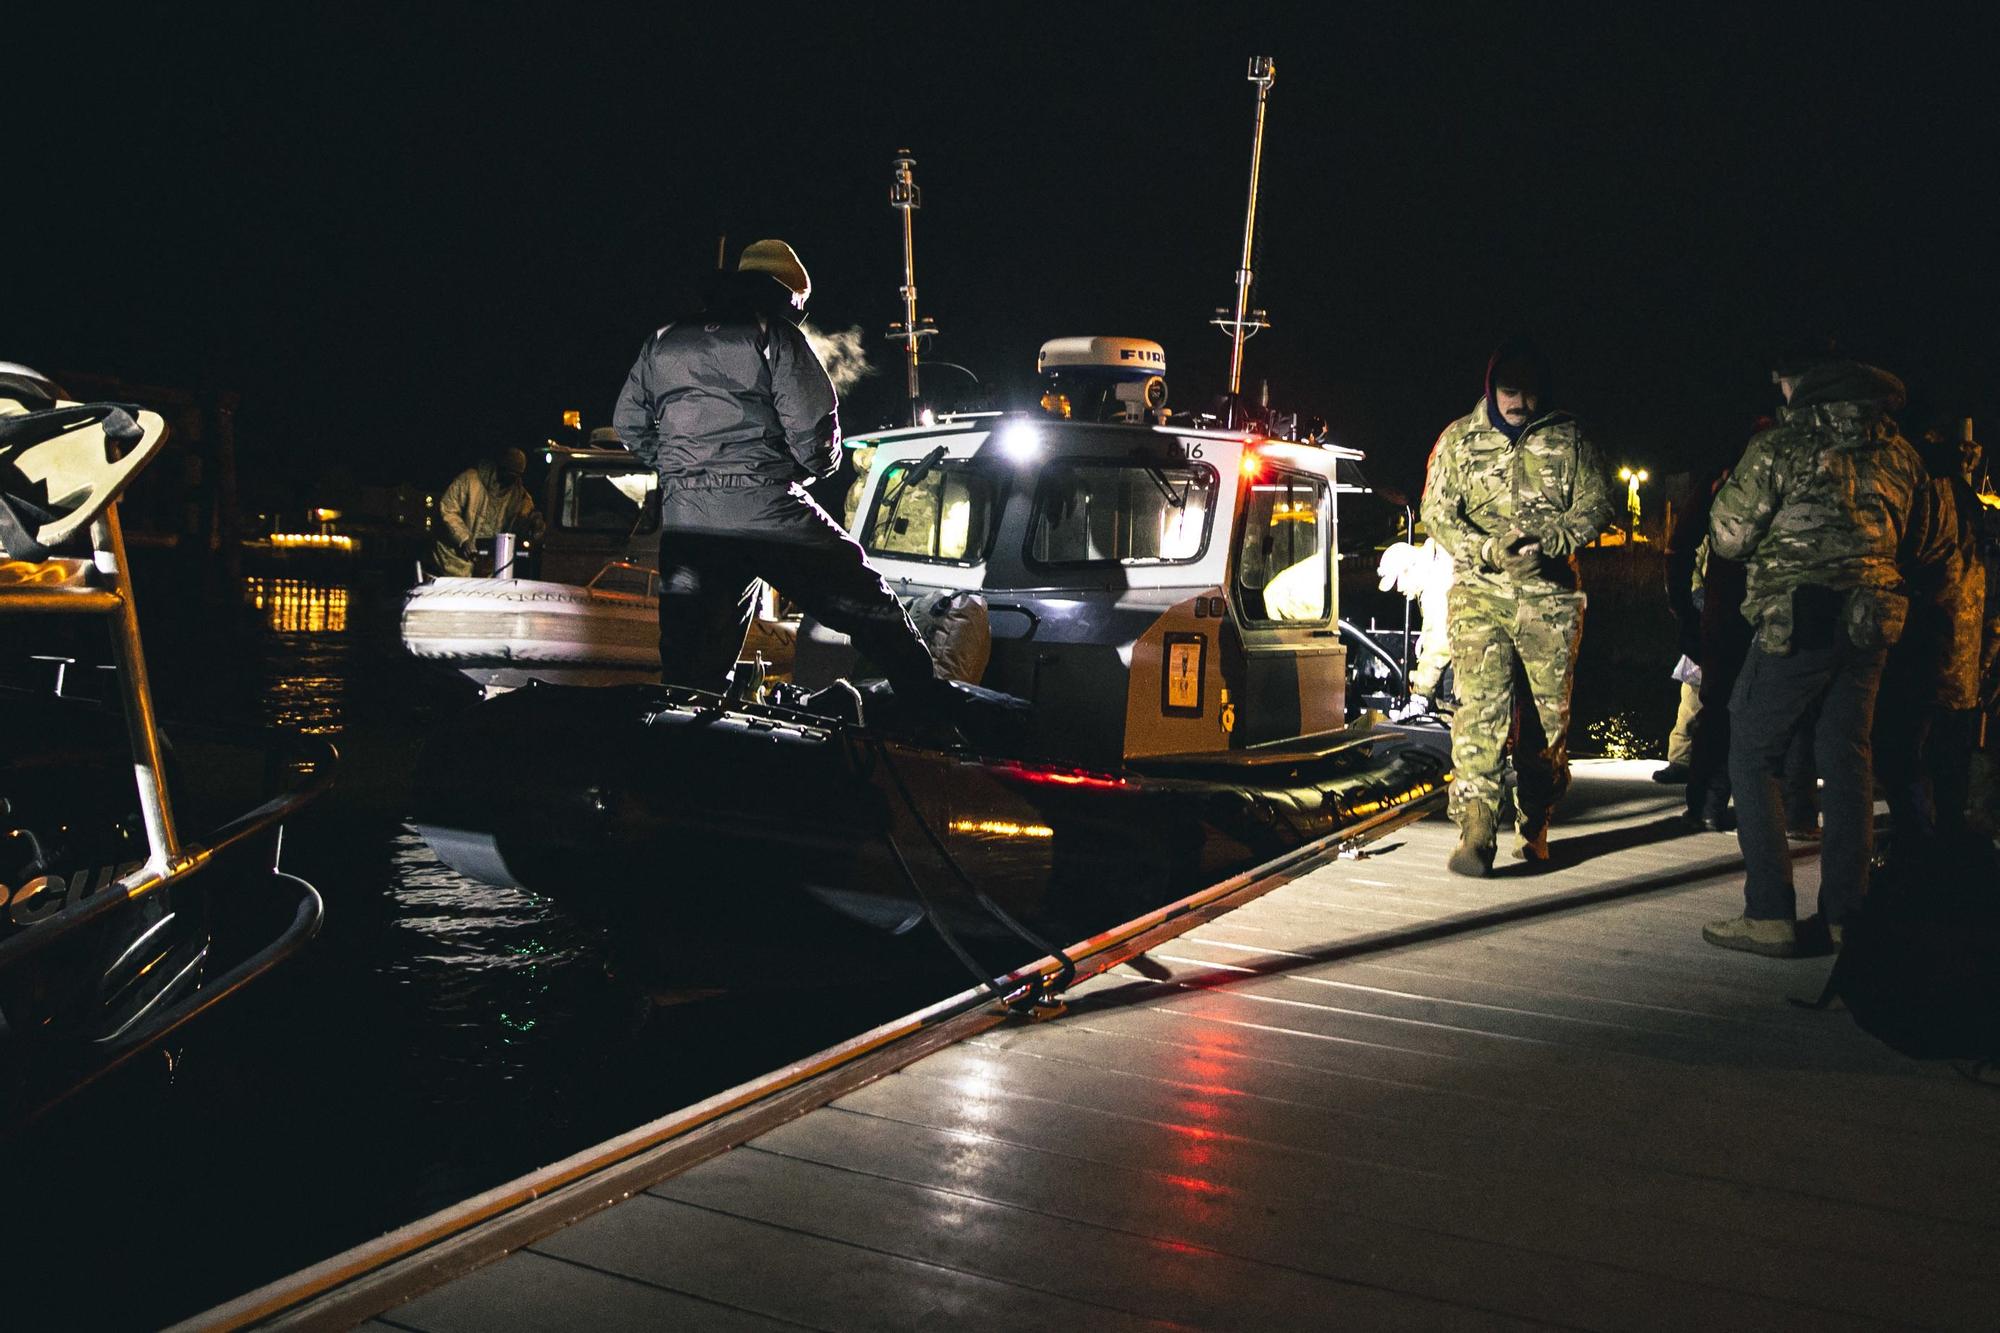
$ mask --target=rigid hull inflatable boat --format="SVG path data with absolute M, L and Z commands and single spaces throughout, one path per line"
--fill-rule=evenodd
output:
M 492 695 L 535 681 L 597 686 L 658 680 L 660 667 L 657 613 L 657 478 L 652 469 L 621 448 L 551 446 L 540 455 L 544 471 L 537 499 L 548 526 L 540 541 L 518 548 L 507 538 L 495 554 L 481 553 L 480 563 L 495 573 L 479 577 L 422 576 L 403 602 L 400 629 L 406 653 L 460 673 Z M 794 627 L 769 613 L 755 620 L 745 655 L 761 655 L 776 673 L 789 670 Z
M 952 592 L 984 603 L 992 645 L 981 683 L 1032 704 L 1027 734 L 965 744 L 899 725 L 881 694 L 836 683 L 869 674 L 844 637 L 806 620 L 793 669 L 810 706 L 775 706 L 653 686 L 594 691 L 540 686 L 480 706 L 446 727 L 427 747 L 419 823 L 439 856 L 472 877 L 544 891 L 630 937 L 644 934 L 691 967 L 749 939 L 897 939 L 926 920 L 967 937 L 1027 930 L 1068 939 L 1116 923 L 1388 809 L 1433 800 L 1448 777 L 1438 750 L 1348 716 L 1334 564 L 1337 496 L 1358 485 L 1354 452 L 1244 433 L 987 414 L 857 439 L 870 455 L 852 527 L 878 567 L 908 602 Z M 517 773 L 522 737 L 534 738 L 534 771 Z

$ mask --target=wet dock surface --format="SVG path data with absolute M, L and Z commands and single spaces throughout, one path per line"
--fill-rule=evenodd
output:
M 1469 882 L 1442 869 L 1453 832 L 1440 818 L 1407 828 L 1363 859 L 1331 861 L 1153 953 L 1172 977 L 1150 981 L 1122 967 L 1078 989 L 1063 1019 L 998 1028 L 921 1060 L 381 1315 L 372 1326 L 417 1330 L 655 1327 L 1000 1328 L 1073 1320 L 1104 1328 L 1148 1326 L 1991 1327 L 2000 1294 L 2000 1127 L 1993 1090 L 1883 1048 L 1840 1011 L 1809 1012 L 1785 1001 L 1817 994 L 1829 960 L 1773 961 L 1705 946 L 1700 924 L 1741 909 L 1734 837 L 1682 833 L 1671 822 L 1680 792 L 1644 780 L 1652 764 L 1583 764 L 1547 871 Z M 1817 879 L 1810 859 L 1799 863 L 1803 902 Z

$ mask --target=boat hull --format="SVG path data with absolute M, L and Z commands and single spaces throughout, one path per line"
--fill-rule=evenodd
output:
M 414 657 L 456 669 L 490 691 L 513 690 L 531 681 L 570 685 L 599 686 L 657 681 L 660 669 L 657 597 L 540 580 L 445 577 L 422 583 L 407 596 L 400 619 L 405 650 Z M 756 620 L 744 647 L 744 655 L 759 654 L 778 671 L 789 671 L 794 631 L 789 624 Z
M 1172 776 L 1092 772 L 930 747 L 799 712 L 750 706 L 725 709 L 715 697 L 654 686 L 591 690 L 537 685 L 472 708 L 431 739 L 420 765 L 418 827 L 441 858 L 472 878 L 542 892 L 626 938 L 641 936 L 693 961 L 788 939 L 875 951 L 887 940 L 930 935 L 927 922 L 965 940 L 1019 940 L 1008 919 L 1049 940 L 1074 939 L 1129 919 L 1388 807 L 1433 795 L 1445 781 L 1436 756 L 1411 748 L 1363 743 L 1293 764 L 1267 764 L 1252 772 Z

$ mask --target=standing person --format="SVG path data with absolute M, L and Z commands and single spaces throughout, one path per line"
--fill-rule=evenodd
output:
M 540 535 L 545 525 L 522 481 L 528 460 L 519 448 L 502 448 L 452 479 L 437 504 L 440 532 L 432 544 L 429 564 L 437 574 L 458 577 L 471 576 L 474 543 L 507 532 L 533 537 Z
M 1970 758 L 1976 736 L 1988 592 L 1977 523 L 1979 500 L 1963 477 L 1961 443 L 1954 435 L 1933 431 L 1918 450 L 1929 473 L 1948 548 L 1945 559 L 1911 583 L 1912 608 L 1903 639 L 1889 651 L 1874 731 L 1875 768 L 1890 806 L 1891 856 L 1901 860 L 1918 855 L 1933 838 L 1955 836 L 1964 825 L 1969 788 Z
M 1716 833 L 1735 827 L 1729 811 L 1731 790 L 1728 765 L 1730 726 L 1729 700 L 1751 644 L 1752 630 L 1743 613 L 1747 573 L 1742 562 L 1721 557 L 1708 548 L 1707 534 L 1713 497 L 1733 469 L 1733 462 L 1716 470 L 1684 518 L 1699 546 L 1700 606 L 1696 657 L 1700 665 L 1701 721 L 1694 735 L 1692 760 L 1687 782 L 1685 823 Z M 1783 782 L 1787 838 L 1797 841 L 1818 838 L 1817 781 L 1813 763 L 1810 716 L 1796 729 L 1786 757 Z M 1774 426 L 1773 417 L 1758 417 L 1752 436 Z
M 1665 784 L 1691 783 L 1699 728 L 1709 724 L 1703 718 L 1701 628 L 1703 612 L 1706 521 L 1715 481 L 1699 477 L 1686 505 L 1667 536 L 1665 551 L 1665 592 L 1677 626 L 1680 657 L 1672 674 L 1680 689 L 1675 722 L 1667 742 L 1667 763 L 1651 775 L 1654 782 Z M 1699 802 L 1691 786 L 1687 797 L 1692 810 Z
M 1432 453 L 1423 504 L 1425 526 L 1454 559 L 1448 618 L 1459 705 L 1453 719 L 1451 811 L 1461 835 L 1448 863 L 1453 872 L 1474 877 L 1490 874 L 1495 853 L 1504 751 L 1517 710 L 1516 855 L 1532 862 L 1546 862 L 1549 816 L 1568 784 L 1567 736 L 1572 682 L 1585 602 L 1573 553 L 1599 535 L 1615 514 L 1599 455 L 1571 415 L 1553 409 L 1548 364 L 1531 344 L 1519 339 L 1502 344 L 1488 363 L 1484 396 L 1469 414 L 1445 428 Z
M 1727 731 L 1726 707 L 1716 707 L 1716 688 L 1732 681 L 1749 633 L 1742 629 L 1741 644 L 1729 642 L 1731 630 L 1741 623 L 1736 608 L 1741 596 L 1741 565 L 1713 558 L 1706 545 L 1709 511 L 1715 493 L 1730 470 L 1724 467 L 1698 481 L 1668 540 L 1666 567 L 1668 600 L 1678 622 L 1682 655 L 1699 669 L 1692 685 L 1698 697 L 1691 709 L 1683 699 L 1682 712 L 1698 718 L 1691 730 L 1684 773 L 1687 822 L 1714 830 L 1724 827 L 1729 796 L 1726 771 Z M 1675 762 L 1670 744 L 1669 767 Z
M 861 652 L 883 668 L 900 696 L 918 705 L 932 702 L 946 689 L 934 677 L 931 655 L 903 608 L 854 542 L 800 485 L 834 473 L 841 458 L 837 395 L 799 326 L 812 284 L 795 251 L 782 241 L 764 239 L 743 250 L 736 272 L 718 275 L 699 310 L 651 335 L 642 348 L 615 409 L 614 423 L 624 444 L 661 474 L 660 625 L 663 682 L 726 693 L 765 577 L 827 626 L 850 635 Z
M 1452 576 L 1452 559 L 1429 536 L 1419 545 L 1399 540 L 1386 548 L 1378 564 L 1379 590 L 1395 590 L 1419 604 L 1420 628 L 1416 643 L 1416 658 L 1408 679 L 1409 698 L 1398 718 L 1438 712 L 1436 700 L 1451 659 L 1448 629 L 1448 605 Z
M 1773 374 L 1786 402 L 1778 426 L 1757 436 L 1713 503 L 1710 526 L 1711 553 L 1746 563 L 1745 613 L 1755 635 L 1731 697 L 1730 773 L 1746 870 L 1744 914 L 1705 926 L 1702 937 L 1716 946 L 1787 957 L 1799 950 L 1795 895 L 1780 791 L 1785 755 L 1796 728 L 1810 718 L 1819 775 L 1823 782 L 1820 917 L 1834 940 L 1865 890 L 1873 833 L 1869 737 L 1886 651 L 1902 634 L 1908 609 L 1903 568 L 1930 566 L 1943 557 L 1945 540 L 1922 463 L 1889 414 L 1905 402 L 1903 384 L 1889 373 L 1817 350 L 1781 359 Z

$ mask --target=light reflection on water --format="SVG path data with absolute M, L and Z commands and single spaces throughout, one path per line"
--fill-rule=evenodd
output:
M 265 612 L 265 623 L 270 630 L 282 634 L 305 633 L 344 633 L 348 627 L 349 589 L 340 585 L 326 585 L 295 579 L 253 576 L 245 579 L 245 598 L 253 608 Z
M 490 887 L 462 876 L 440 863 L 415 830 L 405 823 L 390 842 L 393 946 L 376 961 L 378 972 L 421 999 L 427 1029 L 447 1048 L 431 1054 L 496 1071 L 491 1040 L 510 1047 L 562 1016 L 576 982 L 599 983 L 602 973 L 588 936 L 534 894 L 519 889 Z M 503 1076 L 511 1080 L 526 1070 L 510 1060 Z
M 244 598 L 251 607 L 264 613 L 263 625 L 274 637 L 265 657 L 266 673 L 260 701 L 261 721 L 264 725 L 306 734 L 325 735 L 340 733 L 346 725 L 346 691 L 355 653 L 348 632 L 349 591 L 345 586 L 316 584 L 300 580 L 252 576 L 244 580 Z

